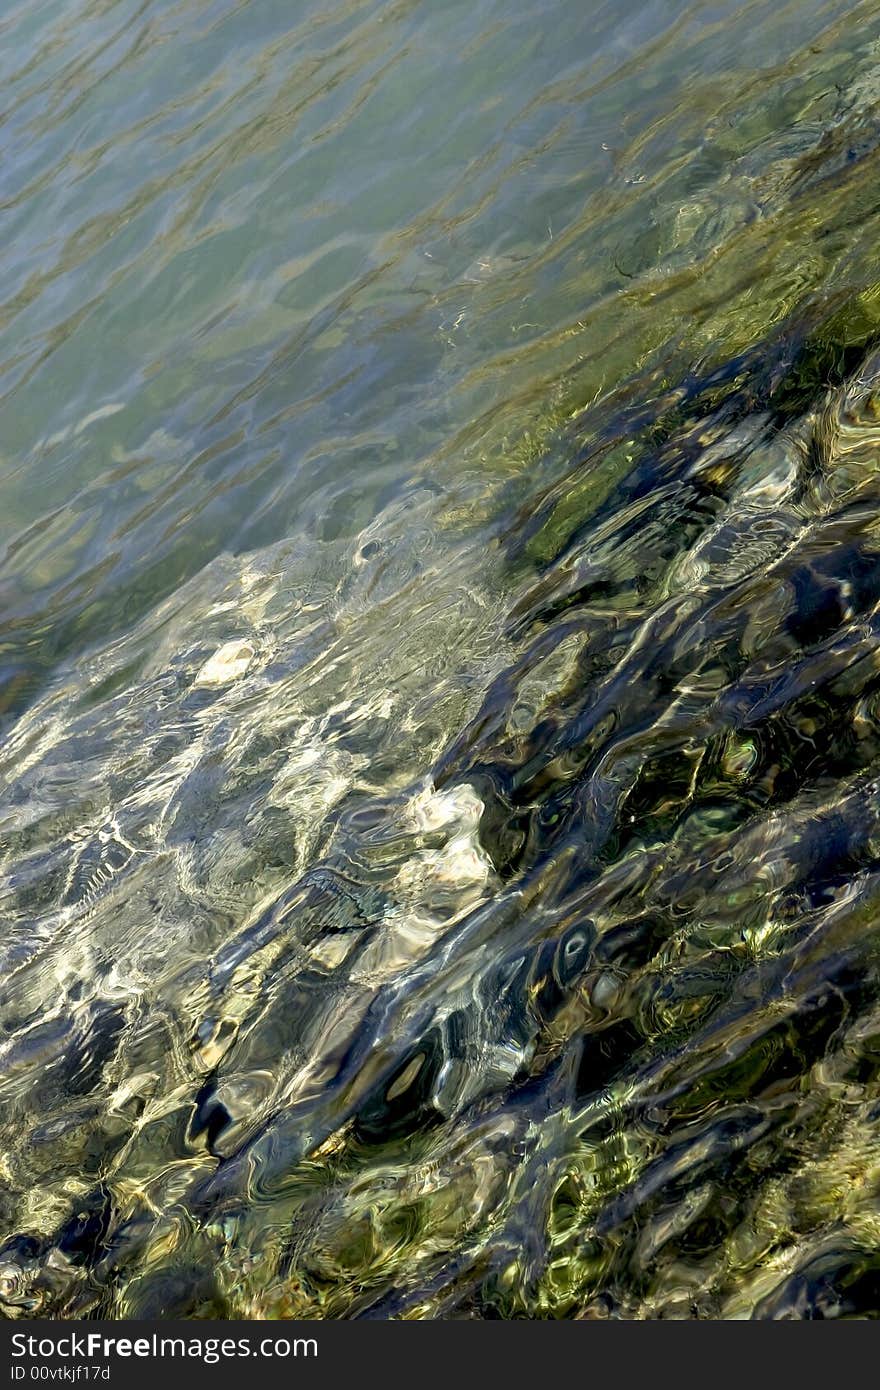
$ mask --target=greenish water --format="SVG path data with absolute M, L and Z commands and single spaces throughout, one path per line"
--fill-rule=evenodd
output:
M 880 1313 L 880 1008 L 876 924 L 880 861 L 880 268 L 880 11 L 873 3 L 535 3 L 32 0 L 0 16 L 0 902 L 0 1307 L 10 1317 L 835 1317 Z

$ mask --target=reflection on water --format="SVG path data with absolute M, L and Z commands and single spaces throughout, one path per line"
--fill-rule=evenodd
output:
M 880 17 L 872 4 L 522 2 L 270 0 L 21 0 L 0 19 L 3 250 L 0 254 L 0 842 L 3 912 L 0 1066 L 0 1300 L 7 1316 L 814 1317 L 876 1315 L 880 1306 L 880 983 L 875 925 L 880 884 L 880 283 L 877 270 Z

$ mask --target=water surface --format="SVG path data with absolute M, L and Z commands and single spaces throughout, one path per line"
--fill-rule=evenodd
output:
M 0 1299 L 9 1316 L 804 1317 L 877 1314 L 878 892 L 880 284 L 877 271 L 880 14 L 874 4 L 780 3 L 240 3 L 54 0 L 11 6 L 1 19 L 0 210 L 0 838 L 3 914 Z

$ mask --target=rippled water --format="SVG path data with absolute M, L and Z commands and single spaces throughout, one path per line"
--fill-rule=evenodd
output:
M 0 1305 L 7 1316 L 484 1317 L 835 1317 L 880 1313 L 880 271 L 880 12 L 875 4 L 357 0 L 21 0 L 0 17 L 0 679 L 0 959 Z

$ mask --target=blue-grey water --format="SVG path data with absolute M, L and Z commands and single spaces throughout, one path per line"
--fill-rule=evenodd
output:
M 525 0 L 13 0 L 0 17 L 0 1303 L 7 1317 L 830 1317 L 880 1314 L 880 994 L 875 923 L 880 870 L 880 271 L 880 11 L 875 3 Z

